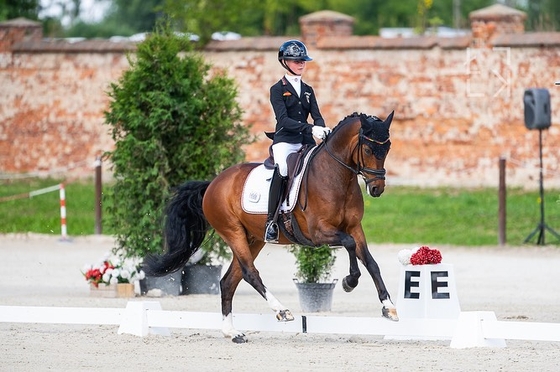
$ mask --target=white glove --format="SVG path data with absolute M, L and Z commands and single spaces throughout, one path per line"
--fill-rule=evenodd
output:
M 331 131 L 331 129 L 327 127 L 315 126 L 312 127 L 312 135 L 322 140 L 324 140 L 326 137 Z

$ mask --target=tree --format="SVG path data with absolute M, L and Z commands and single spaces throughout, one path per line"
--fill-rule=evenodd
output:
M 115 149 L 107 153 L 116 180 L 107 197 L 110 218 L 108 222 L 116 233 L 118 247 L 127 255 L 144 257 L 147 253 L 162 253 L 163 239 L 161 231 L 163 208 L 173 188 L 188 180 L 203 180 L 212 178 L 226 167 L 244 160 L 242 145 L 250 141 L 249 130 L 240 123 L 242 112 L 236 100 L 237 90 L 234 81 L 221 72 L 209 76 L 210 66 L 194 51 L 188 39 L 171 31 L 168 23 L 158 26 L 146 40 L 138 44 L 135 56 L 129 56 L 130 69 L 125 72 L 117 83 L 111 84 L 109 94 L 111 101 L 105 119 L 115 144 Z
M 40 9 L 39 0 L 0 0 L 0 21 L 2 21 L 22 17 L 32 20 L 37 20 Z
M 111 0 L 111 5 L 103 20 L 97 23 L 89 23 L 80 19 L 73 23 L 71 27 L 65 32 L 65 36 L 98 37 L 108 38 L 115 35 L 124 36 L 130 36 L 139 33 L 151 31 L 156 25 L 157 20 L 164 17 L 161 11 L 164 0 Z M 105 0 L 96 0 L 99 1 L 107 1 Z
M 553 31 L 560 28 L 560 3 L 556 0 L 535 0 L 527 2 L 526 10 L 527 14 L 527 28 L 531 30 L 540 31 Z
M 171 0 L 166 0 L 163 9 L 176 23 L 176 29 L 194 34 L 199 36 L 201 45 L 205 45 L 211 38 L 212 33 L 223 31 L 231 31 L 240 33 L 245 35 L 260 34 L 260 29 L 255 28 L 259 23 L 262 18 L 262 12 L 263 8 L 261 0 L 238 0 L 234 1 L 212 0 L 186 0 L 178 2 Z

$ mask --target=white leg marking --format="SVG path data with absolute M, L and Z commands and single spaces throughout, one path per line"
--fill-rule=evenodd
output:
M 265 297 L 267 302 L 269 306 L 273 311 L 278 312 L 282 310 L 286 310 L 286 309 L 266 288 L 265 290 Z
M 223 316 L 222 331 L 225 337 L 233 338 L 234 337 L 240 333 L 234 328 L 233 323 L 232 315 L 231 313 L 224 317 Z
M 383 306 L 389 309 L 395 309 L 395 306 L 390 299 L 387 299 L 382 301 Z

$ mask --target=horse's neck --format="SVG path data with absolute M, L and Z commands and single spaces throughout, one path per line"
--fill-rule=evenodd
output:
M 334 152 L 340 153 L 339 157 L 345 157 L 347 162 L 351 161 L 352 152 L 355 150 L 356 144 L 354 140 L 357 136 L 361 127 L 360 119 L 344 124 L 339 128 L 333 132 L 331 136 L 328 140 L 329 144 L 329 148 Z
M 353 140 L 356 136 L 359 130 L 360 123 L 349 123 L 332 134 L 324 145 L 320 149 L 309 166 L 314 170 L 314 180 L 320 189 L 324 185 L 341 184 L 335 191 L 339 191 L 341 195 L 346 193 L 347 189 L 353 182 L 357 182 L 356 174 L 348 168 L 356 169 L 356 165 L 353 159 L 353 155 L 356 148 L 356 141 Z M 335 159 L 331 154 L 340 160 L 340 162 Z M 344 163 L 346 167 L 340 163 Z

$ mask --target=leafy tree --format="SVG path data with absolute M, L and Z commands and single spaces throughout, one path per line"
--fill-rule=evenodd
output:
M 161 253 L 163 246 L 163 238 L 161 234 L 162 210 L 173 187 L 177 186 L 189 179 L 210 179 L 226 167 L 244 160 L 242 145 L 249 142 L 249 130 L 240 123 L 242 112 L 236 100 L 237 88 L 232 80 L 222 72 L 209 76 L 210 66 L 194 51 L 188 39 L 171 31 L 168 23 L 161 23 L 146 40 L 138 44 L 135 56 L 129 56 L 130 69 L 124 72 L 118 83 L 111 84 L 109 94 L 111 101 L 105 119 L 115 144 L 115 149 L 107 154 L 112 163 L 113 174 L 116 180 L 108 195 L 109 224 L 116 233 L 118 247 L 128 255 L 144 257 L 147 253 Z
M 212 0 L 186 0 L 178 2 L 171 0 L 166 0 L 163 8 L 166 14 L 176 21 L 176 26 L 178 30 L 198 35 L 200 38 L 200 43 L 203 45 L 210 41 L 212 33 L 216 32 L 227 31 L 237 32 L 246 35 L 259 34 L 260 28 L 255 28 L 259 23 L 262 18 L 263 4 L 262 0 L 238 0 L 234 1 Z
M 527 3 L 526 9 L 522 9 L 527 12 L 527 29 L 538 31 L 552 31 L 560 29 L 560 2 L 557 0 L 532 0 Z
M 65 36 L 98 37 L 102 37 L 106 38 L 117 35 L 122 36 L 130 36 L 134 34 L 151 31 L 155 27 L 157 20 L 163 17 L 161 10 L 164 0 L 111 0 L 111 5 L 103 20 L 97 23 L 90 23 L 79 20 L 73 23 L 71 27 L 65 32 Z M 105 0 L 96 0 L 99 1 L 107 1 Z
M 195 34 L 199 36 L 203 45 L 210 40 L 213 32 L 222 31 L 234 31 L 244 36 L 275 35 L 300 35 L 299 18 L 309 13 L 325 9 L 337 11 L 351 16 L 355 18 L 354 31 L 355 35 L 377 35 L 381 27 L 416 27 L 420 32 L 428 27 L 442 25 L 464 28 L 469 28 L 468 16 L 470 12 L 494 4 L 495 0 L 311 0 L 154 0 L 94 0 L 113 3 L 103 22 L 94 24 L 86 23 L 78 19 L 73 22 L 71 28 L 63 34 L 67 36 L 106 37 L 116 35 L 127 36 L 152 29 L 156 21 L 164 15 L 171 17 L 174 21 L 176 30 Z M 506 3 L 528 12 L 527 30 L 551 30 L 558 29 L 560 21 L 560 2 L 556 0 L 536 0 L 528 1 L 511 0 Z M 67 16 L 74 16 L 78 7 L 69 5 L 79 3 L 81 0 L 48 0 L 53 3 L 67 3 Z M 458 5 L 458 13 L 453 12 Z M 14 0 L 0 0 L 9 2 Z
M 39 0 L 0 0 L 0 21 L 2 21 L 22 17 L 32 20 L 37 20 L 40 9 Z

